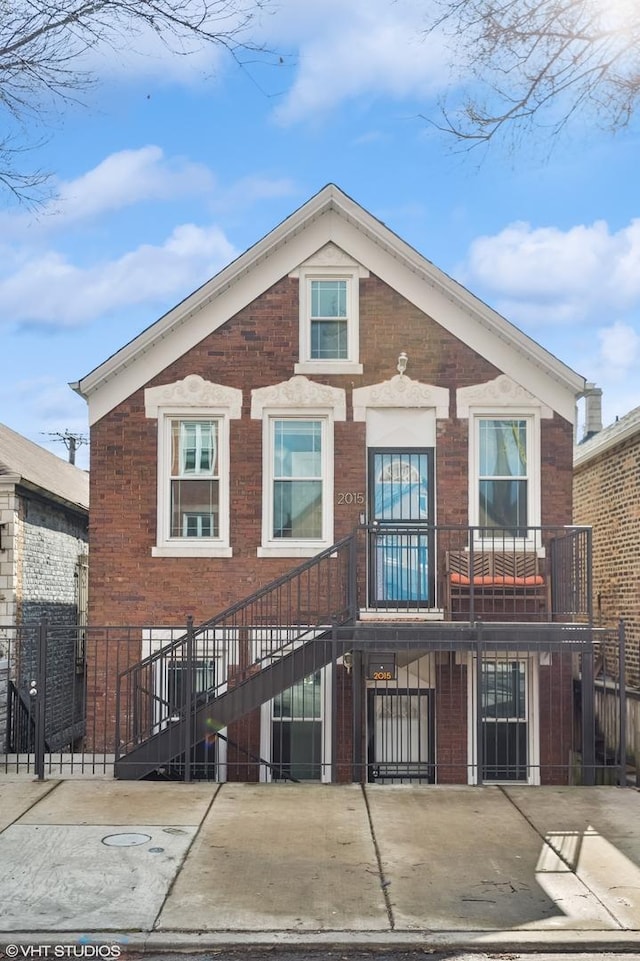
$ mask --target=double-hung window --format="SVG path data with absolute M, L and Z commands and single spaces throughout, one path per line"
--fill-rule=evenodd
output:
M 312 557 L 333 543 L 334 421 L 344 421 L 346 417 L 345 390 L 313 382 L 302 376 L 294 376 L 289 381 L 252 390 L 251 417 L 263 421 L 263 505 L 262 542 L 258 550 L 258 557 Z
M 494 533 L 501 536 L 522 538 L 527 536 L 529 517 L 529 454 L 528 435 L 530 427 L 527 418 L 479 417 L 477 421 L 478 439 L 478 524 L 488 536 Z
M 553 418 L 553 411 L 538 398 L 506 375 L 502 374 L 493 380 L 458 389 L 456 394 L 457 416 L 469 421 L 469 524 L 475 529 L 474 540 L 481 543 L 482 549 L 501 551 L 512 549 L 516 541 L 525 549 L 540 549 L 541 501 L 541 421 Z
M 310 356 L 312 360 L 349 360 L 349 322 L 347 305 L 348 299 L 348 281 L 344 279 L 311 279 L 310 284 Z
M 296 374 L 339 373 L 359 374 L 363 372 L 359 357 L 360 280 L 368 278 L 368 270 L 333 244 L 327 244 L 292 272 L 290 276 L 298 278 L 299 302 L 299 359 L 295 366 Z
M 333 469 L 331 458 L 333 443 L 333 425 L 329 415 L 311 414 L 296 416 L 274 414 L 267 417 L 264 424 L 265 470 L 263 493 L 263 543 L 259 555 L 311 556 L 332 543 L 333 533 L 332 495 L 333 491 Z
M 271 422 L 271 435 L 273 470 L 272 492 L 271 535 L 272 539 L 311 540 L 323 540 L 323 509 L 325 480 L 323 466 L 323 438 L 326 431 L 324 419 L 273 418 Z
M 175 538 L 218 538 L 220 534 L 220 475 L 219 440 L 220 424 L 218 419 L 171 419 L 170 531 L 170 537 Z
M 190 557 L 231 557 L 229 518 L 230 486 L 230 422 L 241 415 L 242 394 L 240 390 L 207 381 L 198 375 L 188 375 L 183 381 L 145 389 L 145 409 L 147 417 L 158 419 L 157 497 L 157 540 L 152 549 L 152 556 Z

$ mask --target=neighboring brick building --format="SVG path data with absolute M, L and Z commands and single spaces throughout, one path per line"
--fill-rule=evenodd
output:
M 106 707 L 127 758 L 117 769 L 123 777 L 183 769 L 190 722 L 196 770 L 207 766 L 207 741 L 217 734 L 213 769 L 218 777 L 358 779 L 566 781 L 573 750 L 571 651 L 568 622 L 588 618 L 586 585 L 574 583 L 563 559 L 582 549 L 570 525 L 574 410 L 585 381 L 444 274 L 331 184 L 237 260 L 73 387 L 88 400 L 91 429 L 91 623 L 138 626 L 140 647 L 121 649 L 119 675 L 101 666 L 93 697 Z M 179 628 L 191 614 L 199 625 L 190 656 L 183 640 L 168 645 L 167 625 Z M 90 654 L 102 666 L 105 650 L 96 641 Z
M 88 474 L 0 424 L 0 661 L 22 697 L 27 698 L 28 683 L 35 675 L 36 624 L 46 616 L 53 631 L 47 659 L 47 704 L 46 735 L 49 746 L 55 749 L 71 744 L 83 731 L 82 675 L 76 663 L 79 656 L 77 626 L 86 617 L 89 487 Z M 6 705 L 6 683 L 0 690 L 0 703 Z
M 576 447 L 574 457 L 574 518 L 577 523 L 591 525 L 593 532 L 593 581 L 595 616 L 597 625 L 608 627 L 623 619 L 625 624 L 627 682 L 632 688 L 640 689 L 640 406 L 610 425 L 598 431 Z M 608 665 L 609 672 L 615 676 L 617 652 L 609 652 L 614 659 Z

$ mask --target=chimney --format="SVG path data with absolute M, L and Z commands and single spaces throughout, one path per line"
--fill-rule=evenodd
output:
M 597 387 L 592 383 L 587 383 L 584 396 L 585 398 L 585 423 L 583 441 L 587 440 L 602 430 L 602 389 Z

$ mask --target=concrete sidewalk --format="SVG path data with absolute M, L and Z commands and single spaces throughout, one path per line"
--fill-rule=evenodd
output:
M 395 946 L 466 950 L 640 950 L 640 795 L 635 789 L 581 788 L 277 785 L 51 780 L 42 782 L 7 775 L 0 777 L 0 944 L 60 944 L 116 942 L 131 949 L 180 948 L 205 949 L 230 945 Z

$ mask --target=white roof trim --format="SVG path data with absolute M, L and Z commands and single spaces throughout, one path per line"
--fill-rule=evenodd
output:
M 330 242 L 372 272 L 482 356 L 541 398 L 572 423 L 576 398 L 584 389 L 584 379 L 433 265 L 332 184 L 327 186 L 245 253 L 92 372 L 72 386 L 89 401 L 89 420 L 94 423 L 275 283 L 292 272 Z
M 381 383 L 359 388 L 353 389 L 353 421 L 365 421 L 367 409 L 372 408 L 420 408 L 435 409 L 436 419 L 447 419 L 449 415 L 449 390 L 413 380 L 405 375 L 397 374 L 391 379 Z
M 583 443 L 574 447 L 574 467 L 580 467 L 613 448 L 624 443 L 636 435 L 640 435 L 640 406 L 639 406 Z

